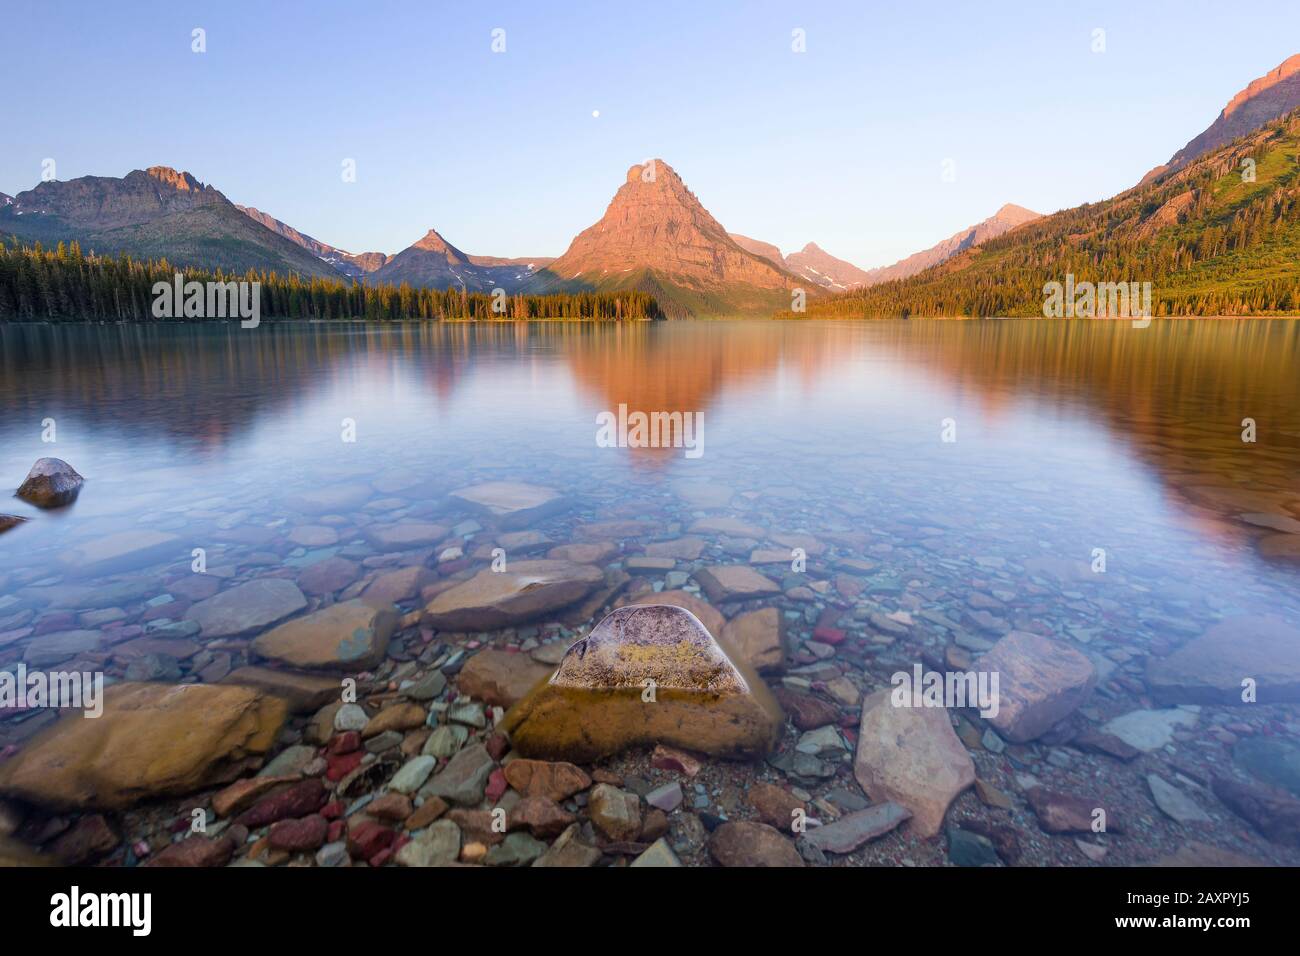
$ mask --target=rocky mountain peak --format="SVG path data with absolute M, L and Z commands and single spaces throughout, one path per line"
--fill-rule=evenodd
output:
M 429 229 L 423 237 L 412 245 L 412 248 L 444 256 L 450 264 L 462 264 L 469 261 L 469 257 L 447 241 L 435 229 Z
M 1252 81 L 1232 98 L 1212 124 L 1172 156 L 1169 162 L 1148 171 L 1139 185 L 1145 184 L 1165 174 L 1181 168 L 1198 158 L 1252 131 L 1300 106 L 1300 54 L 1295 54 L 1263 76 Z

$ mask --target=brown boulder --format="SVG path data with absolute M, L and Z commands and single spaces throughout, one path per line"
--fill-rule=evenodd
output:
M 288 714 L 285 702 L 245 687 L 230 685 L 181 685 L 122 683 L 105 689 L 103 717 L 87 721 L 80 714 L 68 715 L 35 736 L 18 754 L 0 765 L 0 792 L 46 807 L 123 809 L 147 798 L 181 795 L 234 779 L 244 770 L 258 764 L 273 743 Z
M 779 736 L 785 719 L 769 690 L 746 665 L 733 662 L 694 615 L 668 604 L 619 608 L 606 617 L 586 637 L 570 646 L 552 679 L 534 689 L 507 714 L 502 724 L 519 755 L 586 762 L 632 747 L 662 743 L 719 756 L 753 758 L 769 753 Z

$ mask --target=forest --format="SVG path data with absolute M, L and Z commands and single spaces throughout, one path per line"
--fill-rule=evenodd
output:
M 0 321 L 176 321 L 153 317 L 154 285 L 160 282 L 170 285 L 179 272 L 186 282 L 255 282 L 260 284 L 260 314 L 263 318 L 309 320 L 351 319 L 376 321 L 414 319 L 435 320 L 639 320 L 663 318 L 654 296 L 635 290 L 499 296 L 460 289 L 415 288 L 409 285 L 366 285 L 346 279 L 304 278 L 259 271 L 237 274 L 178 268 L 163 260 L 140 261 L 126 255 L 115 257 L 84 253 L 75 241 L 48 250 L 39 243 L 29 246 L 12 239 L 0 242 Z

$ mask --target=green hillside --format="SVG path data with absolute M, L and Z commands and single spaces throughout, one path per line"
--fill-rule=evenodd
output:
M 806 317 L 1043 316 L 1047 283 L 1065 283 L 1068 274 L 1078 283 L 1150 283 L 1153 315 L 1300 315 L 1300 113 L 1299 109 L 1169 175 L 1105 201 L 1059 212 L 1025 225 L 910 278 L 877 285 L 810 304 Z

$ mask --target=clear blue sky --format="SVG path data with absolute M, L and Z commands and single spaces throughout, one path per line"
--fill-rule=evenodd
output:
M 1300 50 L 1300 1 L 1228 3 L 1203 0 L 834 2 L 723 2 L 716 0 L 574 3 L 311 2 L 125 3 L 6 0 L 0 191 L 15 193 L 38 182 L 43 158 L 56 159 L 58 179 L 113 174 L 160 163 L 186 169 L 236 202 L 257 206 L 317 238 L 352 251 L 397 252 L 432 227 L 468 253 L 558 256 L 576 233 L 598 219 L 629 165 L 655 155 L 667 160 L 726 228 L 795 250 L 809 240 L 862 266 L 882 265 L 924 247 L 1012 202 L 1046 212 L 1114 195 L 1207 126 L 1233 93 Z M 192 28 L 207 30 L 207 53 L 191 53 Z M 506 53 L 491 53 L 491 30 L 506 30 Z M 806 30 L 807 53 L 790 51 L 794 28 Z M 357 182 L 341 181 L 343 159 L 357 160 Z M 1106 52 L 1091 52 L 1093 28 L 1106 30 Z M 942 162 L 955 160 L 956 182 L 941 182 Z

